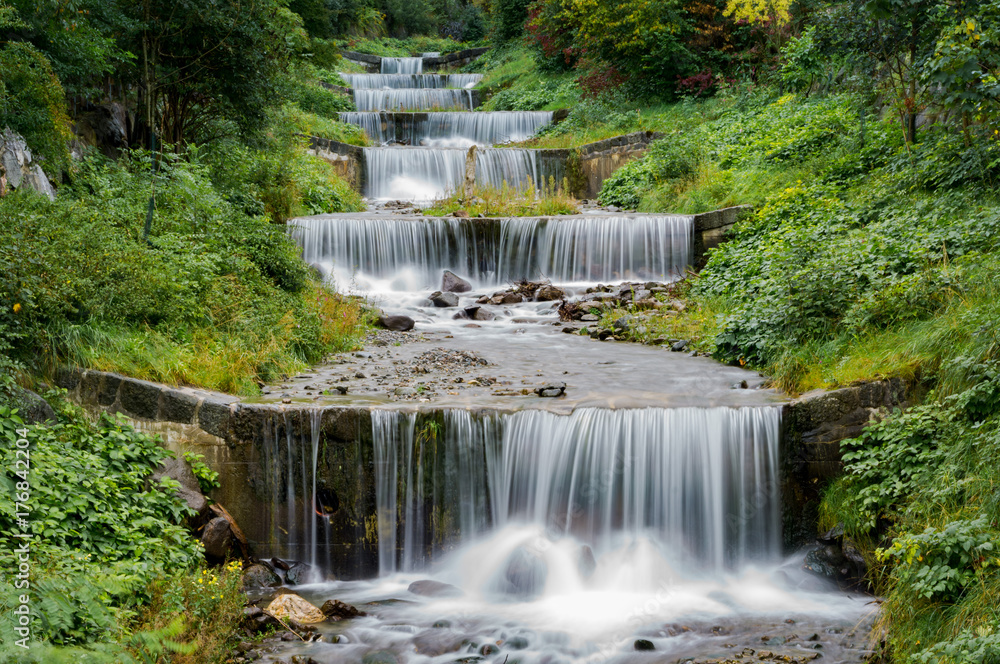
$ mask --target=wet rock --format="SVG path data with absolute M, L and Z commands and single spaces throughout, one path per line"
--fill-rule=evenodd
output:
M 458 296 L 452 292 L 445 292 L 437 291 L 430 295 L 429 299 L 434 306 L 439 308 L 456 307 L 458 306 L 459 300 Z
M 411 396 L 417 394 L 417 389 L 410 387 L 402 386 L 394 389 L 393 394 L 397 396 Z
M 415 324 L 413 319 L 404 315 L 383 315 L 378 318 L 378 325 L 386 329 L 396 331 L 407 331 L 412 330 Z
M 471 291 L 472 287 L 469 282 L 450 271 L 445 270 L 442 277 L 442 284 L 441 289 L 443 292 L 458 293 L 462 293 Z
M 529 643 L 528 639 L 522 636 L 519 635 L 511 637 L 504 642 L 504 646 L 509 649 L 516 650 L 522 650 L 528 647 Z
M 749 386 L 747 380 L 742 380 L 732 385 L 732 389 L 748 389 Z
M 581 315 L 580 320 L 584 322 L 597 322 L 600 320 L 600 316 L 592 314 L 586 314 L 582 316 Z
M 246 590 L 274 587 L 281 585 L 281 579 L 271 568 L 261 563 L 256 563 L 246 568 L 242 574 L 242 588 Z
M 395 654 L 386 650 L 377 650 L 365 654 L 362 659 L 362 664 L 398 664 L 399 661 Z
M 287 571 L 291 568 L 291 564 L 283 560 L 273 556 L 270 560 L 271 565 L 274 569 L 278 569 L 283 571 Z
M 521 303 L 524 299 L 521 294 L 512 292 L 504 292 L 495 294 L 490 298 L 484 302 L 477 301 L 478 304 L 484 304 L 488 302 L 495 305 L 507 305 Z
M 689 342 L 688 340 L 680 340 L 674 343 L 673 343 L 671 347 L 671 351 L 676 352 L 682 352 L 687 349 Z
M 473 320 L 482 321 L 491 321 L 495 319 L 495 315 L 491 312 L 481 307 L 470 307 L 465 310 L 468 317 Z
M 523 547 L 519 547 L 510 555 L 501 577 L 497 584 L 497 589 L 504 594 L 512 596 L 522 600 L 530 600 L 537 596 L 543 588 L 547 577 L 547 569 L 543 561 L 536 555 L 530 552 Z
M 291 564 L 286 572 L 285 578 L 287 583 L 293 585 L 297 585 L 306 582 L 312 570 L 311 566 L 302 562 L 295 562 Z
M 242 625 L 251 633 L 259 633 L 274 629 L 279 629 L 283 627 L 279 621 L 273 616 L 256 606 L 243 608 L 243 612 Z
M 323 622 L 327 617 L 319 609 L 300 596 L 293 593 L 281 594 L 269 604 L 266 611 L 280 619 L 291 619 L 303 624 Z
M 321 612 L 331 620 L 345 620 L 367 615 L 366 613 L 359 610 L 355 607 L 338 600 L 327 600 L 320 608 Z
M 447 620 L 440 620 L 433 623 L 432 627 L 437 628 L 446 628 L 451 627 L 451 621 Z
M 214 518 L 207 523 L 203 530 L 201 540 L 206 556 L 212 559 L 224 560 L 231 552 L 234 540 L 234 536 L 228 519 L 220 516 Z
M 417 653 L 429 657 L 435 657 L 445 654 L 458 651 L 464 643 L 464 637 L 458 633 L 445 629 L 430 629 L 417 634 L 413 640 L 413 645 Z
M 550 284 L 546 284 L 539 287 L 535 292 L 535 301 L 552 301 L 562 299 L 566 297 L 566 293 L 561 289 Z
M 655 647 L 653 643 L 649 640 L 645 639 L 637 639 L 634 643 L 634 650 L 639 651 L 654 651 Z
M 450 584 L 428 579 L 416 581 L 409 585 L 408 591 L 414 594 L 429 597 L 457 597 L 463 595 L 463 592 L 458 588 Z
M 577 563 L 580 574 L 583 578 L 589 578 L 596 569 L 597 564 L 593 551 L 589 545 L 581 545 L 577 558 Z
M 486 657 L 493 655 L 499 652 L 500 648 L 493 644 L 484 644 L 479 650 L 479 654 L 480 654 Z
M 559 382 L 561 383 L 554 383 L 535 388 L 534 391 L 539 397 L 562 397 L 565 393 L 566 387 L 565 383 Z

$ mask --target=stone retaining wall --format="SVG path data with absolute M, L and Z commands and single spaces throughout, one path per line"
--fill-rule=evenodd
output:
M 913 386 L 898 378 L 867 382 L 835 390 L 818 390 L 804 394 L 787 405 L 784 410 L 782 440 L 784 531 L 786 548 L 792 549 L 814 541 L 816 533 L 817 510 L 823 489 L 842 472 L 842 453 L 839 442 L 849 438 L 857 437 L 870 422 L 883 416 L 893 409 L 907 406 L 913 399 Z
M 344 179 L 357 191 L 361 191 L 364 185 L 365 163 L 364 149 L 360 147 L 328 139 L 312 136 L 306 136 L 309 141 L 310 149 L 318 156 L 324 159 L 333 165 L 338 175 Z
M 581 198 L 596 198 L 604 181 L 615 171 L 626 163 L 645 154 L 651 142 L 660 138 L 664 135 L 657 132 L 637 132 L 615 137 L 580 146 L 575 151 L 579 161 L 580 177 L 577 182 L 576 195 Z
M 294 505 L 288 508 L 289 461 L 294 475 L 311 463 L 313 424 L 317 423 L 317 485 L 336 506 L 329 520 L 329 545 L 323 553 L 335 574 L 368 576 L 377 571 L 377 528 L 371 412 L 368 406 L 328 406 L 260 404 L 211 391 L 169 386 L 101 371 L 60 370 L 55 383 L 69 391 L 69 397 L 94 412 L 121 413 L 139 429 L 162 436 L 166 446 L 178 453 L 192 451 L 205 455 L 208 465 L 220 473 L 221 486 L 210 495 L 231 513 L 257 553 L 302 560 L 308 553 L 288 542 L 279 532 L 289 513 L 311 514 L 311 492 L 293 483 Z M 785 405 L 783 412 L 781 490 L 786 550 L 791 551 L 815 539 L 817 510 L 822 489 L 842 471 L 840 441 L 858 435 L 869 422 L 896 407 L 905 406 L 911 397 L 908 384 L 894 378 L 835 390 L 811 392 Z M 440 419 L 440 412 L 428 412 L 420 417 Z

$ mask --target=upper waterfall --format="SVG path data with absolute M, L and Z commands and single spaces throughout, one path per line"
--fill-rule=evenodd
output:
M 380 69 L 381 73 L 386 74 L 418 74 L 422 73 L 423 60 L 422 57 L 382 57 Z

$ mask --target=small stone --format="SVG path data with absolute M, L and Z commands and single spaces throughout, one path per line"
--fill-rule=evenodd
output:
M 320 608 L 321 612 L 329 618 L 338 620 L 349 619 L 367 615 L 353 606 L 337 600 L 328 600 Z
M 417 394 L 417 390 L 411 387 L 402 386 L 394 389 L 394 395 L 399 396 L 409 396 Z
M 368 377 L 362 372 L 359 371 L 354 374 L 355 379 L 364 379 Z
M 671 346 L 671 351 L 676 352 L 681 352 L 685 350 L 689 344 L 689 340 L 679 340 Z
M 545 284 L 536 289 L 535 296 L 536 301 L 552 301 L 562 299 L 566 297 L 566 293 L 561 289 L 550 284 Z
M 549 398 L 560 397 L 565 394 L 566 387 L 565 383 L 559 382 L 561 383 L 554 383 L 535 388 L 534 392 L 539 396 Z
M 463 594 L 459 588 L 450 584 L 428 579 L 416 581 L 410 584 L 408 591 L 417 595 L 432 597 L 457 597 Z
M 581 321 L 588 322 L 596 322 L 600 320 L 599 316 L 592 314 L 584 314 L 580 319 Z
M 653 643 L 649 640 L 645 639 L 637 639 L 634 643 L 634 650 L 639 651 L 654 651 L 655 647 Z
M 748 389 L 748 384 L 746 380 L 742 380 L 732 385 L 732 389 Z
M 407 331 L 412 330 L 415 324 L 413 319 L 404 315 L 385 315 L 378 318 L 378 325 L 386 329 L 396 331 Z

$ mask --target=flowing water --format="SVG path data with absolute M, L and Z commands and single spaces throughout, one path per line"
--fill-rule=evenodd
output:
M 370 138 L 381 145 L 399 144 L 415 146 L 468 148 L 472 145 L 484 147 L 499 143 L 523 141 L 529 139 L 542 127 L 551 123 L 552 112 L 518 112 L 474 112 L 395 113 L 377 112 L 347 112 L 339 114 L 341 121 L 361 126 Z
M 801 558 L 782 553 L 781 398 L 728 387 L 735 375 L 762 382 L 748 373 L 656 348 L 598 343 L 574 335 L 553 333 L 554 302 L 534 302 L 492 307 L 497 319 L 470 325 L 426 300 L 448 269 L 469 280 L 472 289 L 460 295 L 460 308 L 517 280 L 549 279 L 572 295 L 596 285 L 634 281 L 671 282 L 692 262 L 693 220 L 687 216 L 590 214 L 566 217 L 482 220 L 365 213 L 296 219 L 292 232 L 306 259 L 343 289 L 361 293 L 390 313 L 405 312 L 419 322 L 417 333 L 438 335 L 449 351 L 476 352 L 525 376 L 560 369 L 573 395 L 562 400 L 501 396 L 466 404 L 423 408 L 384 399 L 371 409 L 368 462 L 331 457 L 320 434 L 322 411 L 314 408 L 300 418 L 299 429 L 277 408 L 262 445 L 263 482 L 270 494 L 273 552 L 311 563 L 314 582 L 294 589 L 318 606 L 330 598 L 355 604 L 369 616 L 319 626 L 323 642 L 283 644 L 263 662 L 303 655 L 321 663 L 382 664 L 640 664 L 681 661 L 861 661 L 873 613 L 862 596 L 844 594 L 801 571 Z M 529 134 L 551 118 L 541 114 L 432 113 L 422 117 L 354 112 L 343 115 L 381 143 L 440 141 L 436 146 L 366 148 L 365 195 L 374 199 L 429 200 L 461 185 L 467 152 L 459 147 Z M 375 509 L 364 530 L 377 544 L 369 579 L 356 579 L 358 571 L 330 568 L 328 519 L 337 506 L 324 495 L 318 464 L 366 479 Z M 476 151 L 477 178 L 495 184 L 554 176 L 532 150 L 486 149 Z M 419 58 L 383 58 L 384 81 L 356 78 L 355 93 L 466 93 L 428 85 Z M 588 375 L 594 397 L 581 401 Z M 432 342 L 414 342 L 418 353 Z
M 340 75 L 350 87 L 357 89 L 452 88 L 472 88 L 484 78 L 481 74 L 357 74 L 341 73 Z
M 404 111 L 452 109 L 472 110 L 475 103 L 475 92 L 469 89 L 433 88 L 375 89 L 354 88 L 353 97 L 358 111 Z

